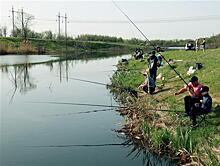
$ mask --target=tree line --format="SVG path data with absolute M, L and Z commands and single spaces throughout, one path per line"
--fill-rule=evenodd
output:
M 30 29 L 29 27 L 30 19 L 28 24 L 28 21 L 23 28 L 23 31 L 21 27 L 17 27 L 13 30 L 15 31 L 8 32 L 7 27 L 0 27 L 0 36 L 3 37 L 9 36 L 13 37 L 24 38 L 31 38 L 47 40 L 65 40 L 65 36 L 61 35 L 59 36 L 50 30 L 45 31 L 41 32 L 36 32 Z M 141 47 L 149 46 L 149 43 L 143 40 L 135 38 L 127 39 L 123 39 L 122 37 L 118 37 L 102 35 L 82 34 L 84 35 L 79 35 L 75 38 L 70 36 L 67 37 L 67 41 L 80 41 L 84 42 L 88 41 L 105 42 L 129 44 L 133 45 L 137 45 Z M 159 40 L 151 40 L 151 43 L 155 45 L 155 46 L 166 47 L 184 47 L 186 43 L 190 42 L 194 44 L 195 41 L 191 39 L 184 39 L 177 40 L 179 39 L 171 40 L 161 40 L 157 39 Z M 216 48 L 220 47 L 220 34 L 213 36 L 206 38 L 208 48 Z

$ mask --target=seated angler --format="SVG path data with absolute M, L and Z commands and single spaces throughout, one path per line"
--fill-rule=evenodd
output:
M 208 92 L 209 92 L 209 87 L 205 86 L 201 89 L 202 99 L 197 103 L 195 103 L 190 113 L 191 119 L 192 119 L 193 127 L 196 127 L 197 125 L 196 117 L 199 115 L 204 114 L 210 113 L 211 112 L 212 104 L 212 99 Z
M 174 94 L 177 95 L 178 95 L 187 91 L 188 89 L 189 93 L 189 96 L 187 96 L 184 98 L 185 106 L 185 111 L 188 116 L 190 111 L 191 113 L 192 108 L 196 102 L 197 103 L 202 97 L 201 92 L 201 90 L 203 86 L 203 85 L 199 83 L 198 78 L 199 77 L 193 76 L 188 84 L 189 85 L 187 85 L 179 90 L 179 91 Z
M 137 88 L 141 89 L 146 93 L 150 93 L 152 95 L 155 90 L 155 88 L 156 86 L 154 81 L 153 78 L 150 77 L 147 73 L 148 72 L 144 72 L 143 75 L 145 76 L 145 80 L 143 84 L 142 84 Z

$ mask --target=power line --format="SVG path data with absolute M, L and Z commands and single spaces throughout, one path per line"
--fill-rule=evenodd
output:
M 196 21 L 205 21 L 216 20 L 220 20 L 220 15 L 211 15 L 209 16 L 199 16 L 191 17 L 175 18 L 166 18 L 152 19 L 138 20 L 134 20 L 134 22 L 139 23 L 164 23 L 179 22 Z M 70 23 L 103 23 L 110 24 L 108 23 L 115 24 L 127 24 L 130 22 L 126 20 L 69 20 Z
M 207 21 L 216 20 L 220 20 L 220 15 L 209 15 L 207 16 L 199 16 L 191 17 L 173 18 L 164 18 L 148 19 L 138 20 L 134 20 L 134 22 L 139 23 L 143 23 L 141 24 L 148 23 L 165 23 L 180 22 L 184 22 L 201 21 Z M 94 23 L 103 24 L 126 24 L 130 23 L 126 20 L 82 20 L 76 19 L 74 20 L 69 20 L 68 23 Z M 53 19 L 49 18 L 45 18 L 39 17 L 40 18 L 35 18 L 35 20 L 44 21 L 52 22 L 59 21 L 59 17 L 58 20 Z M 3 18 L 8 16 L 1 16 Z M 62 16 L 62 18 L 65 18 L 65 16 Z M 24 11 L 23 13 L 25 13 Z
M 35 18 L 35 20 L 37 20 L 49 22 L 56 22 L 58 20 L 46 18 Z

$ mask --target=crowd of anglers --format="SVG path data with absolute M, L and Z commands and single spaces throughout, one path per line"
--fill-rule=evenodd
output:
M 191 117 L 192 123 L 192 127 L 197 127 L 198 125 L 196 118 L 201 115 L 205 115 L 211 112 L 212 104 L 212 99 L 209 94 L 209 87 L 204 85 L 199 82 L 198 77 L 194 76 L 193 76 L 187 84 L 177 92 L 174 95 L 176 96 L 187 91 L 189 91 L 189 95 L 184 98 L 185 107 L 185 111 L 186 115 Z M 160 47 L 156 47 L 156 50 L 153 51 L 148 53 L 148 57 L 147 59 L 148 65 L 147 70 L 145 70 L 143 74 L 145 78 L 145 81 L 137 88 L 142 89 L 144 93 L 148 93 L 152 95 L 153 95 L 155 91 L 156 85 L 157 72 L 158 68 L 163 66 L 163 58 L 161 53 L 162 51 Z M 139 50 L 141 49 L 136 49 L 135 54 L 138 52 L 138 56 L 140 55 Z M 134 59 L 140 59 L 135 57 L 137 56 L 135 55 L 134 55 Z M 143 51 L 140 52 L 143 54 Z
M 157 68 L 164 64 L 163 63 L 162 60 L 166 61 L 168 64 L 186 85 L 186 86 L 178 92 L 174 94 L 177 95 L 184 92 L 188 90 L 191 94 L 187 97 L 185 97 L 185 108 L 187 115 L 189 115 L 193 121 L 193 127 L 197 127 L 196 117 L 197 114 L 201 114 L 211 112 L 212 103 L 212 99 L 209 95 L 209 88 L 206 86 L 204 86 L 198 82 L 198 78 L 196 76 L 192 77 L 192 78 L 188 84 L 181 76 L 170 64 L 166 59 L 166 58 L 162 56 L 160 47 L 156 47 L 147 37 L 141 30 L 121 8 L 113 1 L 114 4 L 118 9 L 129 21 L 140 33 L 145 39 L 154 49 L 155 51 L 152 51 L 148 58 L 149 75 L 147 71 L 144 74 L 146 78 L 144 83 L 138 87 L 141 88 L 147 93 L 153 94 L 155 90 L 156 84 L 155 86 L 157 72 Z M 204 38 L 201 44 L 203 47 L 203 51 L 205 51 L 205 48 L 206 42 Z M 197 46 L 198 49 L 198 45 L 199 41 L 197 40 L 195 41 Z M 137 52 L 144 53 L 141 51 L 136 49 Z M 156 52 L 158 53 L 158 56 L 155 56 Z M 136 56 L 138 54 L 135 54 L 135 58 Z

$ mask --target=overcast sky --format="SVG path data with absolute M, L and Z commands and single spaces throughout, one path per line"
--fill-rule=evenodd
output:
M 10 11 L 13 4 L 15 10 L 19 10 L 22 8 L 26 12 L 35 16 L 35 19 L 31 28 L 32 29 L 39 32 L 49 30 L 51 30 L 56 33 L 58 32 L 58 22 L 56 22 L 58 11 L 63 15 L 66 13 L 69 21 L 68 26 L 68 35 L 72 36 L 76 36 L 80 34 L 95 34 L 115 36 L 126 38 L 143 38 L 137 30 L 130 24 L 126 18 L 114 5 L 111 1 L 60 1 L 45 0 L 31 1 L 33 0 L 21 1 L 16 0 L 12 1 L 0 0 L 1 11 L 0 16 L 0 26 L 7 26 L 10 30 L 12 27 L 12 23 L 11 18 L 7 17 L 12 14 Z M 120 7 L 139 27 L 149 39 L 184 39 L 189 38 L 194 39 L 200 37 L 206 37 L 220 33 L 220 1 L 172 1 L 161 0 L 163 1 L 116 1 Z M 64 31 L 64 23 L 62 23 L 61 28 L 62 34 Z

